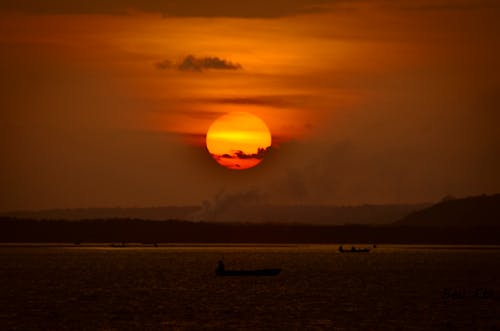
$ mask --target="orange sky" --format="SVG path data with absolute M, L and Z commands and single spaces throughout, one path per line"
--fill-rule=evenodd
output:
M 90 206 L 137 206 L 198 204 L 223 190 L 230 192 L 257 190 L 264 201 L 272 203 L 321 203 L 344 204 L 434 201 L 447 194 L 464 195 L 499 192 L 500 184 L 499 137 L 496 126 L 499 121 L 500 40 L 499 5 L 494 1 L 392 1 L 374 0 L 344 1 L 327 0 L 257 1 L 236 4 L 232 1 L 216 0 L 209 6 L 199 1 L 128 0 L 113 5 L 92 0 L 77 4 L 59 0 L 35 1 L 7 1 L 0 3 L 0 150 L 3 159 L 0 169 L 1 189 L 0 210 L 85 207 Z M 265 120 L 273 135 L 273 151 L 257 168 L 235 174 L 215 164 L 204 148 L 204 134 L 214 119 L 229 111 L 251 112 Z

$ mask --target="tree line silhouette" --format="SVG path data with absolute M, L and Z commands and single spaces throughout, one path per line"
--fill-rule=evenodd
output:
M 488 226 L 433 227 L 425 226 L 421 227 L 394 225 L 375 226 L 363 225 L 328 226 L 324 225 L 258 223 L 217 223 L 181 221 L 177 220 L 157 221 L 137 219 L 99 219 L 74 221 L 60 220 L 41 220 L 6 218 L 0 218 L 0 242 L 25 242 L 96 243 L 121 242 L 148 243 L 380 243 L 403 244 L 500 244 L 500 225 Z

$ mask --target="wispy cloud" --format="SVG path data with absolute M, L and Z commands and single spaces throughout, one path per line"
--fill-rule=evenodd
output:
M 172 61 L 168 60 L 165 60 L 158 62 L 155 64 L 158 69 L 163 70 L 169 69 L 172 68 L 173 64 Z
M 237 70 L 242 69 L 241 64 L 232 62 L 215 56 L 199 57 L 190 54 L 185 57 L 182 61 L 176 64 L 169 60 L 166 60 L 156 63 L 156 67 L 161 70 L 172 69 L 176 69 L 182 71 L 190 71 L 201 72 L 207 70 Z
M 234 17 L 257 18 L 269 18 L 311 13 L 322 11 L 321 6 L 327 4 L 343 3 L 347 0 L 275 0 L 271 1 L 265 0 L 242 1 L 226 0 L 213 0 L 209 1 L 191 0 L 176 1 L 172 0 L 131 0 L 111 1 L 93 0 L 79 1 L 57 0 L 1 0 L 0 5 L 0 11 L 17 11 L 41 14 L 99 14 L 124 15 L 135 12 L 159 13 L 167 17 Z
M 248 188 L 250 189 L 233 192 L 229 192 L 224 189 L 217 192 L 212 200 L 205 200 L 200 211 L 191 216 L 196 220 L 216 221 L 220 216 L 228 211 L 235 210 L 240 210 L 242 206 L 254 205 L 263 201 L 265 197 L 261 191 L 255 188 Z
M 234 97 L 232 96 L 226 97 L 204 98 L 192 100 L 192 101 L 205 103 L 226 105 L 261 106 L 266 106 L 278 108 L 294 107 L 301 106 L 306 107 L 310 102 L 314 100 L 314 95 L 296 94 L 280 94 L 278 95 L 256 95 L 245 97 Z
M 425 11 L 446 11 L 469 10 L 473 10 L 487 8 L 500 8 L 500 3 L 496 0 L 479 0 L 475 1 L 463 0 L 427 0 L 423 1 L 400 1 L 396 2 L 390 1 L 382 1 L 381 6 L 385 8 L 390 8 L 406 10 Z

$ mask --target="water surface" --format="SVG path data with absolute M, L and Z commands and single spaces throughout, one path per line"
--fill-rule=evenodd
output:
M 23 246 L 0 246 L 0 330 L 189 330 L 262 329 L 303 330 L 496 330 L 500 329 L 500 247 L 418 246 L 382 246 L 367 254 L 340 254 L 337 245 L 219 245 L 111 248 L 107 246 L 95 247 L 62 246 L 44 247 L 29 245 Z M 243 269 L 280 267 L 284 270 L 278 277 L 215 277 L 214 270 L 216 263 L 223 256 L 227 268 Z

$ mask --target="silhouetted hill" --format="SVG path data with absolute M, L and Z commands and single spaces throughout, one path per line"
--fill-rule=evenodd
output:
M 404 226 L 421 226 L 432 227 L 436 226 L 447 227 L 485 226 L 495 226 L 500 227 L 500 194 L 496 194 L 489 196 L 485 195 L 465 198 L 461 199 L 454 199 L 446 200 L 432 206 L 412 213 L 395 223 L 395 225 Z

